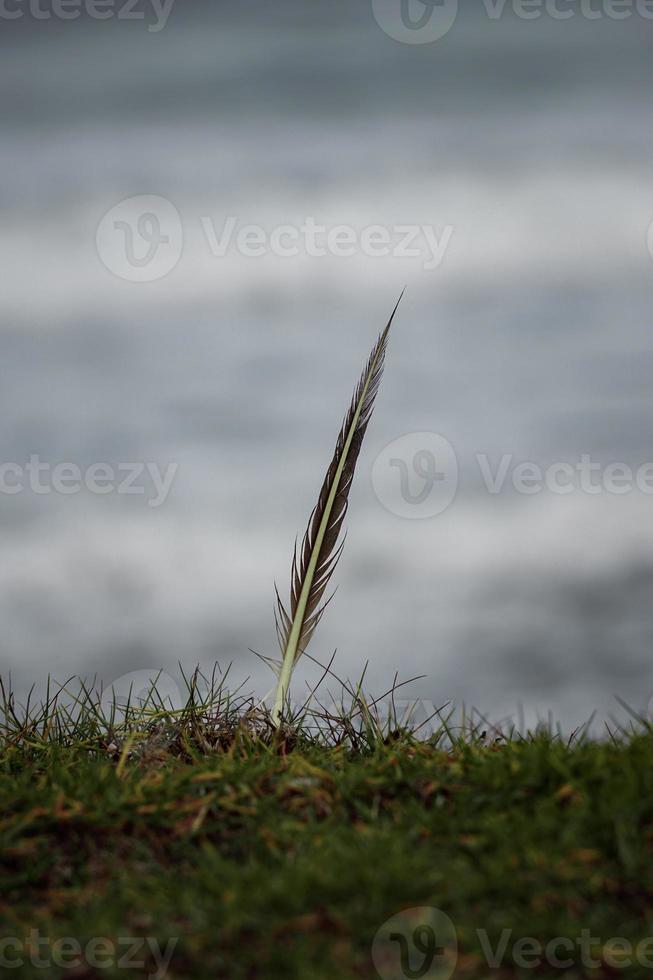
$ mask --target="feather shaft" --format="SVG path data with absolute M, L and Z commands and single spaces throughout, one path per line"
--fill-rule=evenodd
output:
M 277 593 L 277 630 L 282 650 L 282 660 L 272 717 L 273 725 L 279 726 L 294 666 L 308 644 L 329 600 L 319 606 L 342 551 L 344 541 L 339 543 L 340 533 L 347 510 L 349 493 L 362 443 L 372 412 L 382 376 L 389 332 L 400 301 L 400 296 L 387 324 L 374 346 L 364 371 L 358 383 L 338 438 L 334 455 L 321 488 L 317 504 L 312 513 L 299 551 L 295 549 L 291 575 L 290 614 L 285 609 Z

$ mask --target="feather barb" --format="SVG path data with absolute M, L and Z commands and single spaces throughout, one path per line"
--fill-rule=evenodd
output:
M 348 499 L 359 454 L 381 381 L 390 329 L 400 301 L 400 296 L 387 324 L 374 346 L 362 375 L 357 385 L 338 437 L 334 453 L 300 547 L 296 543 L 292 566 L 289 613 L 285 608 L 277 592 L 276 627 L 282 653 L 282 659 L 272 717 L 273 723 L 278 728 L 286 701 L 293 668 L 308 644 L 332 596 L 323 603 L 324 595 L 344 547 L 344 540 L 339 540 L 348 505 Z

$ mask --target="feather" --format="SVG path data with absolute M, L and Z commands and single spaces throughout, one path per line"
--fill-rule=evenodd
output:
M 275 725 L 279 725 L 293 668 L 308 644 L 333 594 L 323 603 L 324 595 L 344 547 L 344 539 L 340 540 L 342 527 L 347 511 L 349 495 L 358 458 L 382 378 L 389 332 L 400 301 L 401 295 L 385 328 L 378 338 L 355 390 L 336 443 L 336 447 L 300 547 L 295 544 L 292 566 L 289 611 L 285 607 L 275 587 L 277 603 L 275 615 L 276 627 L 282 654 L 282 660 L 272 718 Z

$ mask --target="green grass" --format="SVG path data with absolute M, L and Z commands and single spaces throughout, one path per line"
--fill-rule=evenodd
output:
M 427 905 L 447 912 L 456 925 L 460 950 L 455 977 L 644 977 L 653 973 L 646 965 L 584 967 L 577 947 L 574 967 L 530 969 L 514 965 L 513 943 L 523 937 L 577 939 L 586 928 L 594 938 L 592 956 L 610 960 L 609 939 L 619 936 L 635 945 L 653 934 L 653 736 L 643 728 L 596 741 L 581 736 L 569 742 L 544 731 L 492 741 L 471 730 L 456 736 L 444 728 L 426 742 L 374 719 L 374 708 L 360 699 L 340 718 L 297 719 L 276 735 L 262 711 L 219 690 L 211 699 L 174 713 L 152 704 L 106 719 L 87 690 L 72 708 L 51 703 L 24 715 L 6 698 L 0 740 L 0 939 L 36 936 L 49 940 L 40 953 L 47 962 L 54 940 L 74 936 L 84 947 L 91 938 L 153 937 L 163 950 L 175 938 L 168 978 L 343 980 L 377 977 L 370 954 L 374 937 L 383 922 L 403 909 Z M 142 967 L 35 967 L 22 945 L 23 968 L 5 968 L 5 977 L 142 977 L 157 970 L 151 953 Z M 477 932 L 481 928 L 494 948 L 507 928 L 512 934 L 500 967 L 487 967 Z M 126 944 L 115 954 L 100 950 L 103 961 L 127 954 Z

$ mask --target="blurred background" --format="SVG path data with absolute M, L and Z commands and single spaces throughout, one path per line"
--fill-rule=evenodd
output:
M 524 20 L 508 5 L 494 18 L 482 3 L 462 5 L 444 36 L 421 42 L 419 22 L 448 12 L 412 0 L 402 22 L 399 0 L 181 2 L 167 10 L 143 0 L 127 15 L 124 0 L 65 21 L 47 6 L 7 1 L 0 19 L 0 269 L 0 346 L 4 491 L 0 495 L 0 672 L 20 691 L 78 672 L 110 683 L 127 672 L 233 663 L 233 679 L 263 696 L 272 678 L 248 649 L 274 656 L 273 581 L 286 595 L 293 541 L 313 506 L 354 382 L 403 285 L 408 287 L 395 325 L 385 378 L 354 484 L 337 592 L 309 651 L 323 661 L 336 649 L 338 674 L 356 676 L 369 659 L 368 686 L 380 693 L 393 676 L 427 675 L 408 689 L 416 697 L 477 707 L 491 718 L 554 716 L 567 728 L 620 711 L 615 693 L 642 712 L 653 693 L 653 499 L 645 491 L 516 493 L 509 478 L 499 493 L 489 494 L 477 460 L 575 464 L 581 457 L 638 467 L 653 460 L 651 393 L 653 265 L 646 237 L 653 217 L 651 91 L 653 22 L 634 12 L 629 18 L 573 16 Z M 394 243 L 402 226 L 430 227 L 444 249 L 434 262 L 421 234 L 418 255 L 368 255 L 359 238 L 351 254 L 314 254 L 303 243 L 292 257 L 267 243 L 253 256 L 234 239 L 243 226 L 301 228 L 310 217 L 326 228 L 386 229 Z M 31 456 L 45 464 L 175 467 L 170 492 L 159 500 L 145 470 L 128 492 L 62 492 L 13 487 Z M 426 487 L 414 463 L 423 431 L 444 436 L 457 459 L 457 493 L 435 516 L 414 501 L 422 490 L 451 495 L 453 474 Z M 413 490 L 400 492 L 401 465 L 385 465 L 384 446 L 408 436 L 397 445 Z M 236 230 L 228 248 L 219 243 L 228 218 Z

